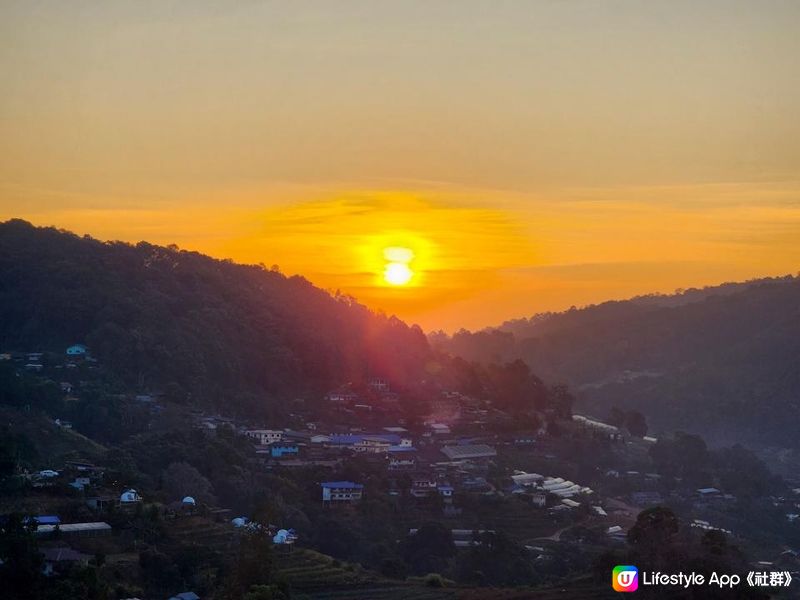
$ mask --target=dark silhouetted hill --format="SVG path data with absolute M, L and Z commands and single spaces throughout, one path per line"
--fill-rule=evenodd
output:
M 798 445 L 797 425 L 800 420 L 800 278 L 789 276 L 685 291 L 672 295 L 653 295 L 506 322 L 498 328 L 475 332 L 462 331 L 450 337 L 439 334 L 430 335 L 433 345 L 473 361 L 505 361 L 521 358 L 545 380 L 567 382 L 581 393 L 578 408 L 604 418 L 612 406 L 639 409 L 658 430 L 682 429 L 703 434 L 712 440 L 784 445 Z
M 350 298 L 328 294 L 299 276 L 288 277 L 260 266 L 245 266 L 170 247 L 100 241 L 51 228 L 39 228 L 19 219 L 0 224 L 0 348 L 4 351 L 63 351 L 69 344 L 87 343 L 93 356 L 128 388 L 163 391 L 199 402 L 215 402 L 232 407 L 237 402 L 258 402 L 268 396 L 278 398 L 304 390 L 321 391 L 343 382 L 382 377 L 399 384 L 418 375 L 430 352 L 424 333 L 396 318 L 373 313 Z

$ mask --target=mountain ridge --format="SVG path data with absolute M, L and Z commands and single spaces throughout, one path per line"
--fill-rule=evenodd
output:
M 64 349 L 70 344 L 81 342 L 129 387 L 133 386 L 143 391 L 173 389 L 176 395 L 205 401 L 228 397 L 251 402 L 263 395 L 285 396 L 301 390 L 317 393 L 349 381 L 381 377 L 397 384 L 420 373 L 431 352 L 423 332 L 397 318 L 373 312 L 350 297 L 330 294 L 298 276 L 288 277 L 262 266 L 242 265 L 183 250 L 146 243 L 103 242 L 50 227 L 36 227 L 20 219 L 0 223 L 0 348 L 26 351 Z
M 450 337 L 439 334 L 429 336 L 433 346 L 471 360 L 523 360 L 538 374 L 548 381 L 563 381 L 580 391 L 578 407 L 602 417 L 614 406 L 639 409 L 661 430 L 682 429 L 725 441 L 733 439 L 761 444 L 775 442 L 797 444 L 787 424 L 799 416 L 795 391 L 800 385 L 800 292 L 800 277 L 787 276 L 719 286 L 691 291 L 688 303 L 681 296 L 641 297 L 623 301 L 613 301 L 578 309 L 509 321 L 499 327 L 475 332 L 462 331 Z

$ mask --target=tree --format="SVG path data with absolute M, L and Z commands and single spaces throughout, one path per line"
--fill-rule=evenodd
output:
M 160 590 L 170 589 L 180 584 L 181 578 L 177 567 L 170 557 L 154 548 L 149 548 L 139 553 L 139 565 L 144 579 L 148 584 L 152 588 Z
M 250 587 L 249 591 L 244 595 L 243 600 L 289 600 L 290 597 L 276 585 L 255 585 Z
M 457 563 L 457 571 L 459 580 L 478 585 L 500 585 L 505 586 L 530 585 L 534 582 L 536 575 L 527 552 L 525 548 L 501 532 L 495 533 L 486 532 L 477 536 L 476 543 L 458 556 Z
M 673 511 L 665 507 L 657 506 L 645 510 L 639 513 L 636 523 L 628 532 L 628 539 L 630 543 L 639 546 L 651 546 L 668 545 L 679 530 L 679 522 Z
M 572 415 L 572 407 L 575 401 L 574 397 L 566 385 L 559 384 L 552 387 L 549 394 L 549 401 L 556 413 L 560 418 L 569 419 Z
M 0 588 L 9 598 L 32 599 L 36 598 L 42 583 L 41 571 L 43 563 L 43 559 L 40 553 L 34 531 L 35 527 L 33 520 L 26 525 L 19 514 L 11 514 L 0 532 Z
M 673 511 L 665 507 L 657 506 L 643 511 L 637 516 L 637 521 L 628 533 L 628 541 L 634 548 L 638 560 L 649 568 L 659 568 L 677 564 L 678 557 L 672 544 L 679 529 L 679 522 Z
M 608 419 L 608 423 L 614 426 L 619 427 L 623 427 L 625 423 L 626 419 L 626 415 L 625 411 L 621 409 L 617 406 L 613 406 L 610 411 Z
M 643 437 L 647 434 L 648 428 L 647 421 L 640 411 L 632 410 L 625 415 L 624 425 L 630 434 L 636 437 Z
M 232 600 L 241 598 L 255 586 L 270 586 L 273 568 L 272 540 L 267 531 L 259 529 L 255 529 L 242 536 L 236 558 L 227 585 L 227 597 Z M 280 596 L 273 596 L 274 600 L 279 600 Z
M 410 565 L 414 573 L 421 574 L 444 571 L 447 566 L 448 560 L 455 555 L 456 550 L 451 531 L 441 523 L 431 522 L 420 527 L 415 534 L 410 535 L 401 543 L 401 553 L 406 563 Z
M 181 499 L 186 496 L 190 496 L 199 501 L 210 503 L 214 501 L 214 497 L 212 491 L 212 486 L 208 479 L 201 474 L 195 467 L 185 462 L 176 462 L 170 464 L 163 474 L 164 484 L 164 489 L 169 493 L 172 498 Z

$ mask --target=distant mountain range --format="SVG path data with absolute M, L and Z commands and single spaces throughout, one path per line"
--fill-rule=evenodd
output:
M 422 331 L 395 318 L 372 312 L 349 297 L 329 294 L 300 277 L 289 277 L 261 266 L 240 265 L 173 248 L 144 243 L 103 242 L 52 228 L 39 228 L 19 219 L 0 223 L 0 351 L 63 351 L 69 344 L 84 343 L 125 389 L 155 390 L 198 403 L 217 402 L 230 409 L 240 405 L 264 403 L 265 398 L 282 399 L 306 391 L 318 394 L 344 382 L 380 377 L 399 384 L 422 373 L 431 351 Z
M 607 415 L 612 405 L 642 411 L 654 429 L 668 431 L 679 429 L 700 433 L 714 442 L 796 446 L 800 443 L 797 429 L 800 424 L 800 278 L 788 276 L 682 291 L 672 295 L 652 295 L 509 321 L 498 327 L 476 332 L 460 331 L 451 337 L 439 333 L 428 336 L 434 346 L 470 360 L 503 362 L 521 358 L 544 380 L 566 382 L 579 392 L 578 408 L 601 418 Z
M 700 433 L 712 441 L 798 447 L 797 427 L 800 422 L 800 278 L 788 276 L 637 298 L 511 321 L 485 331 L 426 335 L 398 319 L 370 311 L 350 297 L 329 294 L 299 276 L 289 277 L 257 265 L 239 265 L 171 247 L 100 241 L 51 228 L 39 228 L 19 219 L 0 223 L 0 352 L 62 352 L 69 344 L 84 343 L 120 383 L 120 389 L 162 392 L 195 404 L 218 404 L 229 410 L 278 405 L 303 393 L 313 398 L 338 385 L 380 377 L 398 386 L 427 377 L 438 350 L 486 365 L 522 359 L 547 383 L 567 382 L 578 394 L 578 409 L 603 419 L 613 406 L 642 411 L 654 432 L 678 429 Z

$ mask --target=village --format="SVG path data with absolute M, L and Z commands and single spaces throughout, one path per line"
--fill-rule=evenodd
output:
M 632 435 L 625 429 L 579 413 L 561 419 L 550 412 L 535 416 L 535 426 L 516 426 L 510 416 L 487 402 L 444 389 L 427 405 L 429 413 L 412 420 L 402 411 L 403 390 L 394 390 L 387 381 L 375 377 L 362 385 L 346 385 L 327 393 L 315 403 L 297 401 L 280 421 L 260 422 L 190 408 L 181 412 L 197 439 L 231 436 L 245 449 L 251 469 L 297 482 L 310 491 L 302 501 L 344 523 L 358 519 L 360 503 L 379 499 L 393 510 L 398 539 L 415 536 L 420 526 L 434 519 L 446 525 L 458 549 L 476 545 L 484 532 L 507 531 L 541 564 L 561 560 L 575 543 L 596 549 L 623 547 L 640 511 L 659 504 L 673 506 L 695 532 L 719 531 L 738 538 L 737 521 L 727 508 L 736 505 L 737 497 L 711 477 L 700 486 L 663 467 L 651 458 L 658 438 Z M 213 546 L 229 547 L 242 532 L 262 530 L 283 553 L 306 545 L 307 523 L 262 521 L 260 517 L 206 501 L 190 484 L 171 497 L 164 492 L 177 486 L 164 482 L 160 489 L 144 489 L 119 478 L 119 472 L 79 455 L 59 463 L 42 461 L 37 468 L 21 467 L 18 473 L 27 491 L 14 502 L 43 544 L 45 574 L 52 575 L 96 559 L 125 562 L 140 543 L 135 531 L 144 517 L 164 523 L 175 535 Z M 36 352 L 1 354 L 0 359 L 29 376 L 51 379 L 67 402 L 77 402 L 98 364 L 83 344 L 67 347 L 62 360 Z M 170 406 L 160 393 L 127 394 L 121 401 L 147 413 L 149 422 L 158 423 Z M 797 557 L 793 549 L 764 544 L 756 565 L 796 569 Z M 800 489 L 764 499 L 790 523 L 800 514 Z M 51 426 L 60 435 L 81 436 L 63 413 L 50 415 Z M 194 600 L 201 597 L 194 590 L 177 590 L 171 599 Z M 80 371 L 80 378 L 65 375 Z

